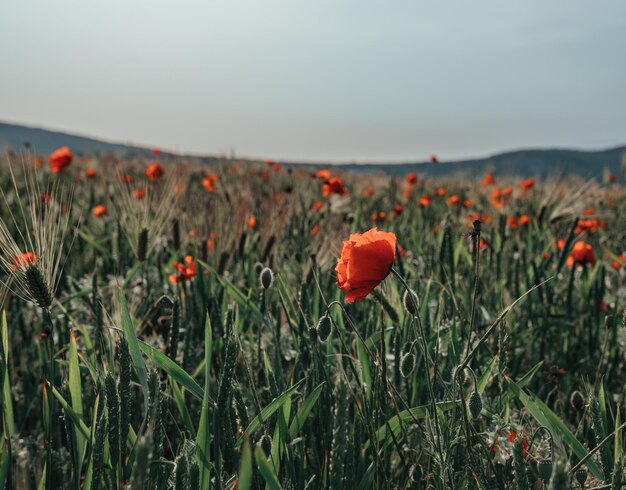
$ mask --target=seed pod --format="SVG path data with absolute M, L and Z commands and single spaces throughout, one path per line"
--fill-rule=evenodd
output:
M 545 483 L 551 478 L 553 469 L 553 463 L 551 458 L 547 458 L 538 462 L 537 466 L 537 470 L 540 477 Z
M 262 270 L 264 269 L 264 265 L 260 262 L 256 262 L 253 267 L 255 273 L 258 277 L 260 275 Z
M 412 373 L 415 368 L 416 362 L 416 357 L 414 353 L 410 351 L 410 352 L 406 353 L 401 356 L 400 367 L 400 372 L 404 378 L 408 378 Z
M 575 477 L 580 486 L 583 487 L 587 479 L 588 474 L 586 468 L 582 467 L 575 471 Z
M 259 276 L 261 285 L 263 289 L 269 289 L 273 284 L 274 279 L 274 275 L 272 271 L 269 267 L 265 267 L 261 272 Z
M 402 300 L 404 307 L 408 313 L 414 316 L 418 315 L 420 305 L 420 301 L 418 296 L 416 292 L 412 290 L 405 290 L 403 295 Z
M 479 419 L 483 406 L 481 396 L 478 392 L 475 391 L 471 393 L 468 403 L 468 406 L 471 417 L 475 420 Z
M 317 333 L 318 337 L 321 342 L 325 342 L 329 336 L 331 332 L 332 326 L 330 317 L 327 315 L 323 315 L 319 320 L 317 326 Z
M 173 247 L 176 251 L 180 249 L 181 240 L 180 242 L 180 225 L 179 220 L 175 218 L 172 223 L 173 227 L 172 232 L 172 243 Z
M 266 434 L 264 434 L 260 439 L 258 443 L 258 444 L 262 449 L 267 457 L 269 458 L 271 454 L 272 443 L 272 439 L 270 435 Z
M 310 328 L 309 326 L 309 337 L 311 342 L 315 342 L 317 340 L 318 336 L 318 332 L 315 326 L 311 326 Z

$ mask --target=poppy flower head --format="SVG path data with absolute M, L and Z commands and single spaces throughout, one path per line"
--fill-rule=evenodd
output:
M 483 187 L 487 187 L 493 185 L 495 185 L 496 181 L 494 176 L 491 172 L 485 174 L 482 181 L 482 185 Z
M 208 193 L 213 193 L 215 189 L 215 183 L 216 183 L 218 179 L 218 175 L 214 174 L 209 174 L 202 179 L 202 184 L 205 189 Z
M 411 172 L 406 175 L 406 181 L 411 185 L 416 185 L 418 181 L 417 175 L 413 172 Z
M 96 169 L 92 168 L 89 168 L 85 170 L 85 176 L 90 179 L 92 179 L 96 177 L 97 173 Z
M 362 191 L 362 195 L 365 197 L 369 197 L 373 195 L 375 191 L 374 190 L 372 187 L 367 187 Z
M 326 169 L 321 169 L 315 173 L 315 177 L 323 181 L 327 181 L 331 178 L 331 174 L 330 170 Z
M 311 210 L 315 211 L 316 212 L 321 210 L 323 206 L 323 202 L 321 201 L 317 201 L 311 206 Z
M 255 216 L 252 215 L 247 218 L 247 224 L 250 229 L 253 230 L 256 228 L 257 224 L 257 220 Z
M 94 217 L 99 218 L 100 218 L 107 214 L 107 210 L 106 206 L 102 205 L 98 205 L 93 208 L 92 213 Z
M 63 146 L 52 153 L 49 157 L 49 166 L 53 173 L 60 173 L 64 172 L 71 163 L 73 159 L 73 154 L 68 146 Z
M 177 270 L 177 274 L 172 274 L 168 277 L 171 283 L 177 283 L 184 282 L 188 281 L 197 275 L 196 265 L 192 256 L 189 255 L 184 258 L 183 262 L 175 261 L 171 265 Z
M 347 191 L 344 186 L 343 181 L 337 177 L 333 177 L 323 183 L 322 192 L 323 196 L 327 197 L 332 194 L 337 194 L 343 196 L 347 195 Z
M 531 178 L 527 178 L 520 183 L 520 189 L 523 190 L 529 190 L 533 188 L 535 184 L 535 179 Z
M 134 197 L 138 200 L 142 200 L 145 196 L 145 190 L 141 189 L 134 189 L 133 192 Z
M 446 201 L 447 205 L 450 206 L 455 206 L 460 204 L 461 200 L 459 195 L 455 194 L 452 194 Z
M 155 162 L 151 162 L 146 169 L 145 174 L 148 179 L 155 181 L 160 179 L 164 175 L 164 171 L 162 166 Z
M 37 256 L 32 252 L 26 252 L 19 255 L 13 258 L 13 264 L 9 268 L 11 272 L 16 272 L 33 264 L 37 263 Z
M 583 241 L 577 241 L 574 245 L 567 260 L 567 264 L 571 267 L 575 265 L 580 265 L 587 264 L 594 265 L 596 260 L 592 245 Z
M 431 154 L 430 157 L 430 162 L 435 164 L 438 163 L 438 159 L 437 155 L 433 154 Z
M 351 234 L 348 240 L 343 242 L 342 250 L 335 269 L 337 276 L 337 284 L 340 289 L 346 292 L 346 302 L 351 303 L 364 299 L 390 272 L 396 257 L 396 235 L 392 233 L 381 231 L 375 227 L 362 234 L 357 233 Z
M 425 195 L 419 198 L 419 205 L 422 207 L 428 207 L 430 204 L 432 200 L 432 197 L 429 195 Z

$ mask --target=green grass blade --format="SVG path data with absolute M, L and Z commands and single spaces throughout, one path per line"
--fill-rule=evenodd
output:
M 6 311 L 3 310 L 2 315 L 1 330 L 3 355 L 5 362 L 5 366 L 3 376 L 2 414 L 4 438 L 6 439 L 11 437 L 15 432 L 15 425 L 9 373 L 9 358 L 8 337 L 8 333 Z
M 238 479 L 237 484 L 237 490 L 250 490 L 252 487 L 252 455 L 249 442 L 247 439 L 243 444 L 242 455 Z
M 548 428 L 551 432 L 557 444 L 563 442 L 581 459 L 587 456 L 588 452 L 559 418 L 541 401 L 531 393 L 527 394 L 513 381 L 509 379 L 509 386 L 518 398 L 538 423 Z M 592 474 L 597 478 L 602 480 L 604 476 L 601 468 L 592 458 L 588 458 L 585 464 Z
M 270 490 L 281 490 L 281 486 L 275 474 L 272 466 L 269 462 L 266 456 L 261 447 L 257 446 L 255 450 L 255 459 L 260 472 L 267 484 Z
M 324 381 L 312 391 L 294 416 L 289 428 L 289 435 L 291 439 L 295 438 L 304 424 L 308 416 L 314 407 L 318 400 L 325 383 Z
M 205 347 L 205 367 L 204 378 L 205 380 L 204 393 L 202 400 L 201 416 L 198 429 L 196 442 L 197 448 L 196 452 L 199 468 L 199 472 L 200 488 L 209 488 L 210 480 L 210 449 L 211 439 L 209 423 L 210 421 L 209 410 L 209 406 L 215 403 L 209 398 L 212 349 L 212 329 L 210 317 L 207 313 L 205 324 Z

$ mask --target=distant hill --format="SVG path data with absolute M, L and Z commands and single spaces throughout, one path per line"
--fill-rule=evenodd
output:
M 552 175 L 566 175 L 575 174 L 586 178 L 593 177 L 600 179 L 606 171 L 616 175 L 622 180 L 622 164 L 626 165 L 626 145 L 616 148 L 594 151 L 583 151 L 567 149 L 531 149 L 507 152 L 484 158 L 437 163 L 423 162 L 412 162 L 391 164 L 379 163 L 340 164 L 332 167 L 347 171 L 362 173 L 375 173 L 382 172 L 392 175 L 403 175 L 409 172 L 414 172 L 431 176 L 466 175 L 475 177 L 491 170 L 497 175 L 509 175 L 546 177 Z M 40 154 L 46 154 L 61 146 L 69 146 L 77 155 L 99 154 L 106 153 L 121 157 L 136 156 L 150 157 L 152 149 L 131 145 L 107 142 L 98 139 L 38 128 L 0 122 L 0 151 L 21 151 L 27 148 Z M 203 162 L 212 163 L 223 161 L 223 157 L 207 155 L 192 157 Z M 312 163 L 280 162 L 289 167 L 310 167 L 329 166 L 328 164 L 318 165 Z M 164 156 L 176 156 L 165 151 Z M 246 160 L 254 163 L 258 160 Z

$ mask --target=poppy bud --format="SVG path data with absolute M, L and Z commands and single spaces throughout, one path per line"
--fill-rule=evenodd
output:
M 418 315 L 420 305 L 420 301 L 418 296 L 416 292 L 412 290 L 405 290 L 403 295 L 402 300 L 404 307 L 408 313 L 414 316 Z
M 140 232 L 138 237 L 137 252 L 137 257 L 140 262 L 144 262 L 146 260 L 148 243 L 148 230 L 144 227 Z
M 553 459 L 550 458 L 539 461 L 537 465 L 538 475 L 539 473 L 540 478 L 546 482 L 552 477 L 553 464 L 552 460 Z
M 481 232 L 482 226 L 482 221 L 477 219 L 478 220 L 474 220 L 472 224 L 473 224 L 473 228 L 474 232 L 479 233 Z
M 271 454 L 272 439 L 270 435 L 264 434 L 260 439 L 258 443 L 258 444 L 262 449 L 267 457 L 269 458 Z
M 274 279 L 274 275 L 271 269 L 267 267 L 265 267 L 261 272 L 259 276 L 261 285 L 264 289 L 268 289 L 272 286 Z
M 318 336 L 318 332 L 315 326 L 311 326 L 310 328 L 309 326 L 309 337 L 311 342 L 315 342 L 317 340 Z
M 481 397 L 478 392 L 475 391 L 471 393 L 468 403 L 468 406 L 471 417 L 475 420 L 479 419 L 483 406 Z
M 317 334 L 320 341 L 322 342 L 326 341 L 329 336 L 331 332 L 331 318 L 327 315 L 323 315 L 319 320 L 317 326 Z
M 253 267 L 256 275 L 259 276 L 264 267 L 262 263 L 260 262 L 256 262 Z
M 581 487 L 584 487 L 584 485 L 587 479 L 588 474 L 586 469 L 582 467 L 577 470 L 576 469 L 575 476 L 577 481 Z
M 416 362 L 416 357 L 413 352 L 409 351 L 409 352 L 401 356 L 400 365 L 400 372 L 402 376 L 406 378 L 409 377 L 415 368 Z

